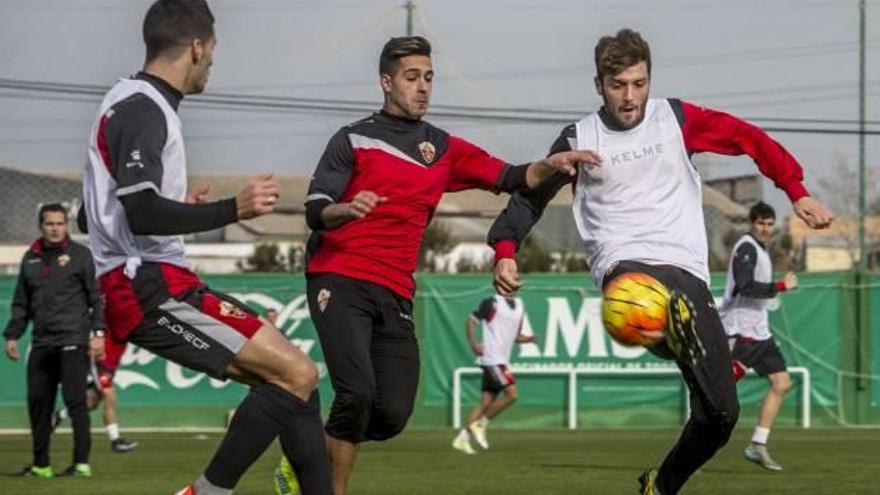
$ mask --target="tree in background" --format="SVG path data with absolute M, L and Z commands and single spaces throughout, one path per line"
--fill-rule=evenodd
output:
M 517 266 L 520 273 L 539 272 L 550 272 L 553 266 L 553 259 L 550 253 L 546 251 L 534 235 L 530 234 L 523 241 L 516 255 Z
M 275 243 L 270 242 L 258 244 L 255 248 L 253 255 L 247 258 L 244 263 L 239 263 L 239 268 L 246 272 L 282 272 L 287 271 L 287 263 L 280 251 L 279 246 Z
M 305 271 L 305 247 L 300 244 L 291 244 L 288 249 L 287 256 L 287 271 L 294 273 L 299 273 Z
M 439 266 L 435 263 L 436 258 L 449 253 L 459 241 L 452 234 L 451 229 L 449 225 L 439 220 L 433 220 L 425 230 L 419 252 L 418 263 L 418 270 L 433 272 L 438 271 L 444 271 L 445 267 Z

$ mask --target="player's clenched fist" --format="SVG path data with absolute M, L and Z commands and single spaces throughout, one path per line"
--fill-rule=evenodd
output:
M 355 219 L 359 219 L 363 218 L 367 215 L 380 203 L 387 201 L 387 197 L 379 196 L 375 192 L 363 190 L 357 193 L 347 205 L 348 213 L 349 217 Z
M 236 204 L 239 219 L 248 219 L 263 215 L 272 212 L 274 209 L 279 197 L 279 189 L 277 181 L 273 174 L 269 173 L 257 177 L 250 180 L 248 184 L 236 197 Z

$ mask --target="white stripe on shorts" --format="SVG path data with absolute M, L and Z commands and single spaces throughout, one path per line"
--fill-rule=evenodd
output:
M 248 340 L 246 337 L 230 326 L 200 311 L 191 305 L 170 298 L 158 308 L 169 313 L 179 320 L 197 329 L 201 332 L 222 345 L 234 354 L 238 353 Z

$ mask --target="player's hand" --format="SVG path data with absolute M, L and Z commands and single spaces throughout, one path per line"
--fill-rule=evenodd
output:
M 257 177 L 250 180 L 248 184 L 236 197 L 236 202 L 238 217 L 240 219 L 248 219 L 267 214 L 273 211 L 278 200 L 279 196 L 279 189 L 277 181 L 273 174 L 269 173 Z
M 105 337 L 91 337 L 89 342 L 90 352 L 91 357 L 95 360 L 102 360 L 105 356 Z
M 357 193 L 351 201 L 347 203 L 348 215 L 353 219 L 362 219 L 375 209 L 378 204 L 386 202 L 388 198 L 384 196 L 378 196 L 375 192 L 365 190 Z
M 525 341 L 525 343 L 538 344 L 539 342 L 538 338 L 534 335 L 529 335 Z
M 787 290 L 792 290 L 798 287 L 798 278 L 796 274 L 790 271 L 784 275 L 783 282 Z
M 17 341 L 11 339 L 6 341 L 6 345 L 5 350 L 6 354 L 10 360 L 14 361 L 18 361 L 19 357 L 17 346 Z
M 481 344 L 474 344 L 471 346 L 472 350 L 475 355 L 475 356 L 479 357 L 483 356 L 484 352 L 484 346 Z
M 207 200 L 207 196 L 210 190 L 210 185 L 204 185 L 192 192 L 187 195 L 185 202 L 189 204 L 204 204 Z
M 536 162 L 529 166 L 526 176 L 526 180 L 528 188 L 535 188 L 550 177 L 555 173 L 560 172 L 570 176 L 576 176 L 579 163 L 583 163 L 591 168 L 600 166 L 601 162 L 601 157 L 593 151 L 589 150 L 577 150 L 572 151 L 556 153 L 542 160 Z
M 814 229 L 824 229 L 831 225 L 833 218 L 833 214 L 829 207 L 820 201 L 810 196 L 804 196 L 794 203 L 794 211 L 807 225 Z
M 517 265 L 515 260 L 511 258 L 499 259 L 494 268 L 494 284 L 496 292 L 504 296 L 513 296 L 522 287 L 522 283 L 519 279 Z

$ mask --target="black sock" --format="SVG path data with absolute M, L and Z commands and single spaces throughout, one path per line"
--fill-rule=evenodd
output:
M 250 466 L 271 444 L 282 428 L 282 423 L 274 412 L 277 408 L 274 404 L 274 394 L 267 393 L 266 388 L 274 385 L 263 384 L 251 388 L 249 393 L 237 408 L 226 434 L 204 473 L 209 482 L 218 487 L 230 489 L 234 488 L 241 477 Z
M 296 396 L 277 386 L 269 386 L 266 391 L 275 397 L 275 403 L 283 414 L 284 425 L 280 432 L 279 439 L 285 455 L 296 473 L 298 482 L 304 495 L 333 495 L 329 462 L 323 426 L 320 416 L 320 403 L 318 391 L 314 391 L 308 402 L 303 401 Z

